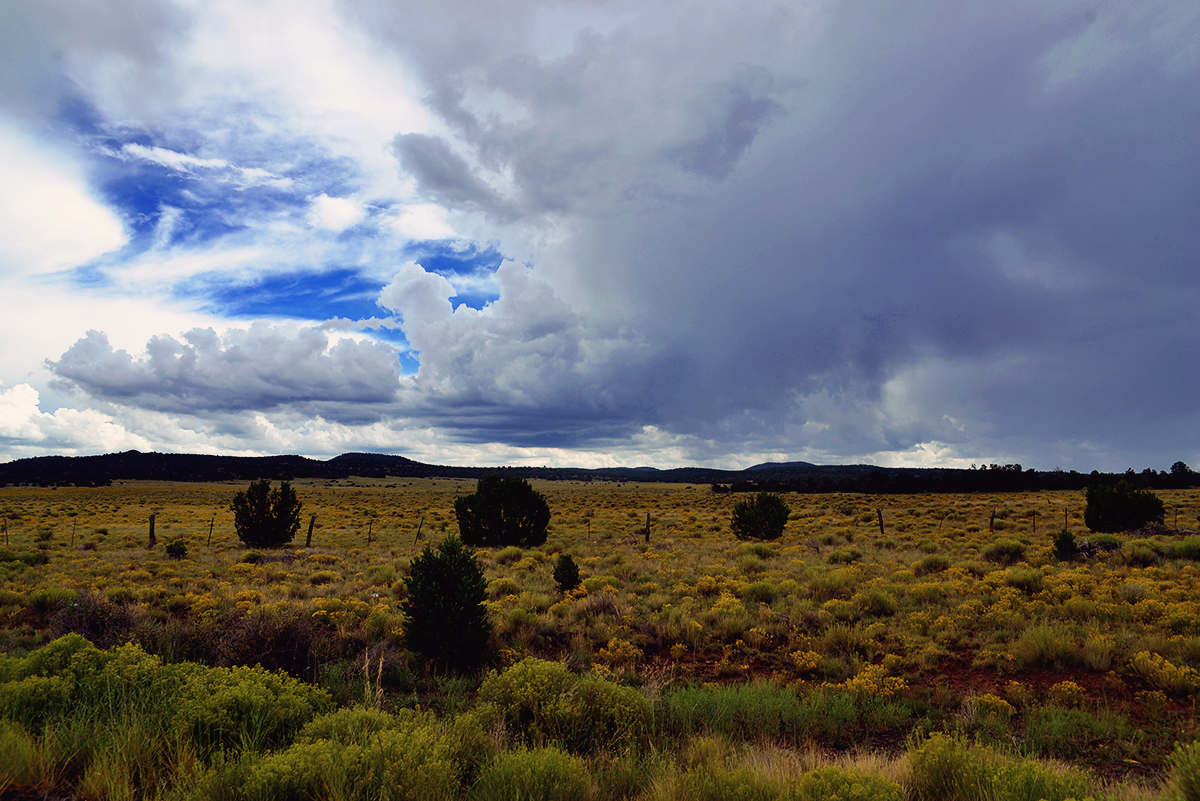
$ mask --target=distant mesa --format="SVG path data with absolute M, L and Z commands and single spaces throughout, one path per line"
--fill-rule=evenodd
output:
M 792 461 L 790 462 L 768 462 L 755 465 L 745 469 L 746 472 L 776 469 L 807 468 L 812 468 L 818 466 L 813 463 L 802 461 Z

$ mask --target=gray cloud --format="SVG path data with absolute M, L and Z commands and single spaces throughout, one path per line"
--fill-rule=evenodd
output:
M 397 387 L 396 358 L 388 347 L 372 342 L 342 340 L 331 346 L 325 332 L 312 328 L 292 330 L 257 323 L 246 330 L 231 329 L 222 338 L 210 329 L 195 329 L 183 335 L 183 343 L 169 336 L 154 337 L 147 345 L 145 356 L 136 358 L 124 350 L 113 350 L 105 333 L 90 331 L 48 367 L 65 386 L 84 390 L 92 397 L 124 406 L 204 417 L 236 412 L 272 410 L 284 407 L 344 423 L 378 421 L 383 406 L 395 400 Z
M 188 16 L 176 7 L 148 0 L 119 0 L 102 4 L 73 3 L 68 0 L 14 0 L 0 4 L 0 106 L 34 119 L 56 114 L 60 102 L 89 88 L 83 85 L 90 67 L 107 59 L 122 63 L 130 77 L 125 85 L 132 100 L 145 93 L 146 88 L 171 81 L 165 66 L 167 50 L 182 37 L 189 24 Z
M 100 333 L 87 336 L 49 366 L 61 379 L 111 404 L 205 417 L 235 431 L 237 414 L 258 408 L 342 420 L 403 419 L 463 442 L 566 447 L 670 447 L 682 458 L 769 452 L 832 462 L 915 451 L 1032 465 L 1114 469 L 1200 460 L 1200 413 L 1193 384 L 1200 362 L 1193 340 L 1200 288 L 1198 115 L 1193 99 L 1200 74 L 1200 7 L 1187 0 L 1026 4 L 914 2 L 887 6 L 855 0 L 817 4 L 622 2 L 470 2 L 441 7 L 390 0 L 358 0 L 341 5 L 347 20 L 417 75 L 428 107 L 445 125 L 391 139 L 396 165 L 463 233 L 512 257 L 495 276 L 501 297 L 483 309 L 451 308 L 456 286 L 412 263 L 395 269 L 391 254 L 405 250 L 381 225 L 361 258 L 378 275 L 395 274 L 379 301 L 398 316 L 421 365 L 417 375 L 397 378 L 389 348 L 345 341 L 331 348 L 314 332 L 268 332 L 155 338 L 141 357 L 113 350 Z M 55 42 L 76 42 L 80 53 L 120 51 L 149 66 L 180 22 L 159 8 L 138 47 L 110 31 L 93 47 L 82 30 L 33 27 L 41 59 Z
M 1055 461 L 1055 443 L 1108 442 L 1122 454 L 1133 430 L 1144 432 L 1156 452 L 1200 450 L 1200 442 L 1178 436 L 1198 415 L 1190 392 L 1178 385 L 1149 399 L 1141 388 L 1158 380 L 1186 383 L 1200 365 L 1184 335 L 1200 295 L 1200 244 L 1186 220 L 1200 219 L 1195 105 L 1184 102 L 1197 78 L 1200 14 L 1175 1 L 1133 13 L 1118 3 L 1015 9 L 979 3 L 943 15 L 925 4 L 886 11 L 849 1 L 818 20 L 790 18 L 777 10 L 738 6 L 673 30 L 651 11 L 643 17 L 650 27 L 582 31 L 565 54 L 546 60 L 521 52 L 522 34 L 469 48 L 426 49 L 422 63 L 453 91 L 435 92 L 430 101 L 485 163 L 510 167 L 527 209 L 569 212 L 573 235 L 538 265 L 563 278 L 573 306 L 594 320 L 623 320 L 642 345 L 614 374 L 576 377 L 586 386 L 630 384 L 616 417 L 740 445 L 751 439 L 797 452 L 811 446 L 842 455 L 908 448 L 930 439 L 1044 463 Z M 521 111 L 509 121 L 470 111 L 471 90 L 510 99 Z M 520 28 L 544 6 L 528 3 L 508 25 Z M 524 436 L 530 421 L 514 410 L 510 436 Z M 553 381 L 537 397 L 558 409 Z M 684 49 L 706 53 L 712 63 L 699 66 Z M 721 182 L 714 186 L 693 183 L 690 174 Z M 498 386 L 480 378 L 481 395 Z M 908 385 L 923 375 L 931 389 Z
M 502 221 L 514 217 L 514 207 L 479 178 L 462 157 L 454 153 L 444 139 L 422 134 L 404 134 L 394 137 L 393 148 L 404 169 L 418 181 L 421 191 L 430 198 L 451 208 L 481 211 Z

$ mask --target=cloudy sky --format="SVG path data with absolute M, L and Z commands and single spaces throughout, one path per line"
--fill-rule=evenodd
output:
M 0 459 L 127 450 L 252 454 L 384 451 L 435 463 L 742 467 L 769 460 L 932 466 L 1017 462 L 1041 469 L 1118 470 L 1200 463 L 1200 10 L 1195 0 L 881 2 L 825 0 L 415 2 L 374 0 L 5 0 L 0 18 Z

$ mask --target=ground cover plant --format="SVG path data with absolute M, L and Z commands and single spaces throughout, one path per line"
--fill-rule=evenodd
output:
M 960 797 L 963 785 L 982 798 L 1193 797 L 1198 780 L 1195 701 L 1200 685 L 1200 535 L 1195 534 L 1200 492 L 1158 492 L 1177 529 L 1153 526 L 1101 536 L 1084 526 L 1084 493 L 882 496 L 788 494 L 786 525 L 775 541 L 739 541 L 731 530 L 733 507 L 748 497 L 698 487 L 601 483 L 534 483 L 553 513 L 543 545 L 479 548 L 492 660 L 481 672 L 431 670 L 405 639 L 405 607 L 423 550 L 438 551 L 457 531 L 454 501 L 474 491 L 471 481 L 427 480 L 294 481 L 304 512 L 317 514 L 311 547 L 254 550 L 237 539 L 230 502 L 245 484 L 120 484 L 109 488 L 0 489 L 7 538 L 0 556 L 0 792 L 69 792 L 81 797 L 409 797 L 553 797 L 555 786 L 591 798 Z M 568 554 L 578 574 L 564 583 L 556 573 Z M 232 708 L 278 713 L 233 717 Z M 151 513 L 159 545 L 147 548 Z

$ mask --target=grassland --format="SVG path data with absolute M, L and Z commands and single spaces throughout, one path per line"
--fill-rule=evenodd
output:
M 578 755 L 591 797 L 702 797 L 688 765 L 720 763 L 734 777 L 800 776 L 822 764 L 849 764 L 893 782 L 911 797 L 935 797 L 911 773 L 930 754 L 991 754 L 993 775 L 1011 760 L 1055 759 L 1086 772 L 1088 791 L 1135 799 L 1176 792 L 1160 785 L 1174 746 L 1195 740 L 1200 672 L 1200 537 L 1182 529 L 1196 528 L 1200 492 L 1162 491 L 1170 527 L 1117 536 L 1118 549 L 1089 559 L 1057 560 L 1052 535 L 1065 527 L 1083 539 L 1081 493 L 892 496 L 788 495 L 791 517 L 781 540 L 741 544 L 728 530 L 735 497 L 702 487 L 597 483 L 537 483 L 554 512 L 549 539 L 542 548 L 482 550 L 500 669 L 537 657 L 564 663 L 571 672 L 635 690 L 652 705 L 645 743 L 619 759 L 611 753 Z M 128 483 L 106 488 L 0 489 L 8 561 L 0 560 L 0 651 L 19 656 L 73 631 L 104 649 L 132 642 L 167 662 L 283 669 L 324 689 L 335 704 L 421 709 L 442 723 L 478 713 L 480 679 L 431 675 L 403 648 L 401 602 L 408 562 L 427 544 L 455 531 L 453 499 L 474 489 L 466 480 L 296 482 L 306 522 L 292 548 L 251 553 L 233 536 L 230 500 L 244 485 Z M 583 587 L 563 595 L 551 576 L 559 553 L 570 553 L 582 569 Z M 493 742 L 491 765 L 518 757 L 512 747 Z M 183 559 L 168 558 L 165 546 L 178 541 L 188 548 Z M 311 547 L 303 548 L 309 513 L 318 514 Z M 155 514 L 156 549 L 147 548 L 149 515 Z

